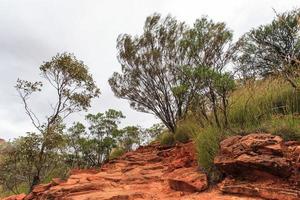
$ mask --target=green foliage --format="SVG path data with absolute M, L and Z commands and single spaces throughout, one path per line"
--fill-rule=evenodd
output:
M 105 160 L 108 160 L 111 150 L 117 146 L 118 138 L 121 134 L 121 132 L 118 128 L 119 123 L 120 125 L 120 120 L 124 118 L 124 117 L 121 111 L 117 111 L 112 109 L 108 109 L 105 113 L 89 114 L 86 117 L 89 124 L 89 138 L 85 141 L 84 146 L 84 152 L 83 154 L 86 158 L 86 162 L 88 162 L 90 166 L 95 166 L 93 167 L 101 166 Z
M 201 128 L 197 122 L 193 117 L 188 116 L 183 120 L 178 122 L 178 128 L 177 126 L 176 132 L 174 136 L 175 140 L 184 143 L 191 139 L 193 139 L 197 137 L 200 129 Z
M 219 129 L 214 127 L 207 127 L 199 132 L 198 136 L 196 140 L 197 159 L 198 159 L 199 166 L 203 169 L 208 173 L 210 177 L 210 181 L 214 182 L 218 180 L 219 178 L 219 173 L 215 166 L 214 165 L 213 161 L 219 150 L 219 144 L 222 138 L 222 130 Z
M 183 143 L 187 143 L 190 139 L 189 135 L 182 129 L 178 131 L 177 131 L 178 129 L 178 127 L 174 135 L 175 142 L 176 141 Z
M 189 27 L 184 23 L 178 21 L 174 18 L 169 16 L 162 18 L 159 14 L 154 14 L 146 19 L 143 35 L 133 37 L 127 34 L 120 35 L 117 42 L 118 58 L 122 68 L 122 73 L 115 72 L 108 82 L 116 96 L 130 101 L 130 106 L 139 111 L 154 114 L 163 122 L 170 132 L 175 133 L 176 127 L 176 121 L 182 119 L 188 111 L 195 94 L 203 94 L 199 89 L 204 89 L 202 83 L 203 79 L 195 76 L 195 68 L 209 68 L 214 70 L 216 74 L 222 74 L 223 69 L 231 59 L 234 52 L 234 49 L 231 43 L 232 37 L 231 31 L 227 28 L 225 23 L 216 23 L 204 17 L 196 21 L 193 27 Z M 223 89 L 226 85 L 222 84 Z
M 36 178 L 36 172 L 39 168 L 39 182 L 44 182 L 49 177 L 54 177 L 60 175 L 57 169 L 61 170 L 68 168 L 65 164 L 61 154 L 57 153 L 62 150 L 63 146 L 59 146 L 62 142 L 55 141 L 58 143 L 55 149 L 53 144 L 47 145 L 48 148 L 44 151 L 44 159 L 42 163 L 40 160 L 40 149 L 43 143 L 43 137 L 39 134 L 31 133 L 27 133 L 27 135 L 15 140 L 4 150 L 3 155 L 5 155 L 1 158 L 0 167 L 0 183 L 2 187 L 5 191 L 10 191 L 14 193 L 20 193 L 21 188 L 23 193 L 26 188 L 26 192 L 31 190 L 32 183 Z M 43 164 L 42 169 L 38 166 Z
M 88 67 L 81 61 L 76 58 L 73 54 L 67 53 L 61 53 L 63 54 L 58 54 L 51 59 L 51 60 L 44 63 L 40 66 L 40 70 L 42 75 L 49 83 L 54 85 L 58 91 L 64 103 L 61 108 L 62 110 L 66 108 L 78 111 L 83 110 L 87 110 L 90 106 L 91 99 L 98 96 L 100 92 L 95 83 L 91 75 L 88 71 Z
M 263 123 L 262 127 L 272 134 L 277 135 L 281 137 L 286 141 L 292 140 L 295 141 L 300 141 L 300 119 L 298 116 L 290 115 L 276 115 L 278 116 L 273 116 L 270 120 Z
M 296 9 L 291 11 L 279 14 L 276 13 L 276 18 L 269 24 L 259 26 L 258 28 L 253 29 L 242 37 L 238 43 L 240 43 L 239 54 L 237 58 L 238 69 L 240 73 L 244 78 L 263 77 L 267 77 L 271 75 L 279 76 L 283 78 L 295 88 L 299 86 L 296 80 L 299 78 L 300 73 L 299 68 L 300 62 L 300 25 L 299 21 L 300 13 L 300 9 Z
M 125 149 L 119 147 L 114 149 L 113 149 L 109 157 L 110 160 L 118 158 L 123 155 L 126 151 Z
M 143 132 L 142 138 L 143 138 L 142 144 L 145 144 L 151 142 L 155 142 L 160 140 L 159 137 L 160 137 L 162 133 L 166 128 L 162 123 L 155 123 L 157 124 L 153 124 L 150 128 L 145 129 Z
M 174 134 L 171 133 L 167 131 L 163 133 L 160 137 L 160 141 L 161 145 L 166 146 L 170 146 L 175 144 Z
M 248 127 L 259 126 L 263 122 L 270 119 L 274 115 L 280 114 L 281 115 L 291 114 L 300 112 L 300 93 L 296 91 L 288 84 L 282 81 L 277 79 L 278 80 L 267 80 L 252 82 L 245 85 L 241 86 L 234 92 L 229 100 L 230 107 L 229 118 L 230 122 L 233 127 L 238 127 L 243 130 Z
M 121 136 L 119 139 L 119 146 L 122 146 L 125 152 L 129 151 L 133 149 L 133 145 L 139 146 L 141 143 L 141 135 L 142 137 L 141 131 L 142 133 L 141 127 L 133 126 L 125 126 L 121 131 Z

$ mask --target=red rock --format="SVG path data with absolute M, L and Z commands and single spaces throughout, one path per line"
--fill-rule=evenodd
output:
M 99 170 L 72 170 L 69 177 L 65 182 L 59 179 L 53 179 L 51 183 L 46 185 L 39 185 L 35 187 L 33 191 L 26 200 L 63 199 L 101 199 L 105 200 L 140 199 L 168 199 L 172 200 L 179 199 L 188 199 L 192 195 L 197 196 L 197 192 L 205 190 L 208 185 L 206 175 L 202 172 L 197 170 L 197 165 L 193 143 L 187 143 L 178 145 L 174 147 L 161 147 L 157 144 L 153 144 L 148 146 L 139 148 L 133 152 L 128 152 L 119 158 L 107 163 Z M 185 192 L 190 192 L 189 197 L 185 197 Z
M 283 140 L 280 137 L 269 134 L 251 134 L 243 137 L 241 136 L 236 136 L 228 138 L 221 142 L 220 147 L 221 145 L 220 153 L 214 160 L 215 165 L 223 172 L 235 176 L 239 176 L 243 174 L 251 173 L 252 170 L 257 170 L 257 169 L 283 177 L 289 177 L 292 173 L 292 166 L 288 158 L 283 156 L 284 149 L 282 145 Z
M 66 182 L 59 178 L 53 178 L 51 182 L 51 186 L 55 186 L 60 184 L 64 182 Z
M 265 199 L 280 200 L 299 200 L 300 198 L 300 191 L 296 189 L 289 188 L 284 186 L 278 187 L 278 185 L 273 184 L 267 185 L 263 185 L 259 183 L 252 183 L 254 182 L 249 183 L 241 182 L 234 180 L 225 180 L 221 185 L 221 191 L 227 193 L 243 195 L 255 197 L 260 197 Z
M 175 170 L 166 176 L 171 177 L 167 179 L 169 185 L 171 189 L 178 191 L 189 192 L 200 192 L 207 189 L 208 187 L 207 175 L 202 172 L 195 171 L 194 168 L 190 169 L 191 168 L 182 168 Z
M 227 193 L 238 194 L 277 200 L 293 200 L 300 199 L 300 176 L 299 171 L 297 168 L 297 155 L 298 144 L 294 142 L 283 142 L 282 138 L 268 134 L 252 134 L 245 136 L 236 136 L 228 138 L 221 142 L 220 147 L 220 153 L 215 157 L 214 162 L 217 167 L 225 174 L 229 177 L 233 177 L 237 179 L 225 179 L 220 188 L 222 192 Z
M 95 169 L 72 169 L 69 173 L 70 175 L 83 174 L 95 174 L 99 172 L 99 170 Z
M 49 184 L 42 184 L 38 185 L 33 188 L 32 193 L 41 193 L 47 190 L 51 187 L 51 183 L 47 183 Z
M 15 195 L 2 199 L 3 200 L 23 200 L 26 196 L 26 194 L 17 194 L 19 195 Z

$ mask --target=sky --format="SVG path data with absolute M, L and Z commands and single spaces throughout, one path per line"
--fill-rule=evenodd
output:
M 114 96 L 107 81 L 114 71 L 120 71 L 120 65 L 117 60 L 116 41 L 119 34 L 125 33 L 133 35 L 140 35 L 146 17 L 156 12 L 165 16 L 170 14 L 180 20 L 192 25 L 194 21 L 202 16 L 207 16 L 215 21 L 226 22 L 229 28 L 234 31 L 235 39 L 253 28 L 270 22 L 274 17 L 274 8 L 278 13 L 300 7 L 300 0 L 174 0 L 62 0 L 0 0 L 0 137 L 8 140 L 21 136 L 30 131 L 35 131 L 24 111 L 23 105 L 14 87 L 18 78 L 34 81 L 41 80 L 39 73 L 39 66 L 57 53 L 66 52 L 74 53 L 77 58 L 83 61 L 87 65 L 102 93 L 100 97 L 93 100 L 89 113 L 103 112 L 110 108 L 121 110 L 126 117 L 122 122 L 122 126 L 131 125 L 139 125 L 143 127 L 149 127 L 160 120 L 152 115 L 138 112 L 130 108 L 126 100 L 119 99 Z M 51 90 L 47 90 L 31 99 L 31 107 L 43 120 L 49 111 L 49 106 L 54 99 Z M 68 126 L 74 121 L 83 120 L 86 113 L 74 113 L 67 121 Z

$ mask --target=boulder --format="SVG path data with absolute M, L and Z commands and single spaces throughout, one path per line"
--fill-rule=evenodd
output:
M 195 170 L 194 168 L 181 168 L 174 171 L 167 176 L 170 178 L 167 178 L 170 188 L 177 191 L 188 192 L 200 192 L 207 189 L 208 187 L 208 182 L 206 174 L 200 172 Z
M 284 200 L 293 200 L 300 199 L 300 178 L 298 164 L 299 166 L 300 146 L 298 142 L 284 142 L 281 137 L 263 133 L 256 133 L 245 136 L 235 136 L 227 138 L 220 143 L 220 153 L 215 157 L 214 162 L 217 168 L 226 175 L 227 178 L 219 185 L 222 192 L 249 196 L 260 197 L 265 199 Z

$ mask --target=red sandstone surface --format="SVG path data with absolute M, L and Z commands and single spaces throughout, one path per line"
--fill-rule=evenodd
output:
M 99 170 L 72 170 L 69 178 L 65 181 L 54 179 L 50 184 L 39 185 L 27 196 L 23 194 L 9 197 L 5 200 L 34 200 L 55 199 L 78 200 L 180 200 L 248 200 L 261 199 L 284 200 L 300 200 L 300 143 L 291 141 L 285 142 L 282 138 L 269 134 L 257 133 L 244 136 L 235 136 L 227 138 L 220 143 L 220 152 L 215 158 L 214 163 L 226 178 L 217 186 L 208 186 L 207 176 L 199 168 L 196 162 L 194 143 L 178 144 L 173 147 L 163 147 L 156 143 L 145 147 L 141 147 L 135 151 L 126 153 L 121 157 L 106 164 Z
M 194 146 L 192 142 L 190 143 L 177 145 L 174 147 L 162 147 L 157 144 L 153 144 L 145 147 L 141 147 L 135 151 L 127 153 L 118 159 L 111 161 L 103 166 L 98 172 L 94 170 L 73 170 L 69 178 L 65 182 L 55 178 L 52 183 L 36 186 L 31 194 L 27 195 L 12 196 L 5 200 L 57 199 L 80 200 L 176 200 L 253 200 L 258 198 L 245 197 L 229 195 L 224 195 L 216 187 L 208 189 L 207 176 L 199 170 L 195 158 Z
M 300 142 L 284 142 L 281 137 L 268 134 L 257 133 L 244 136 L 233 136 L 221 142 L 219 155 L 214 160 L 215 164 L 227 177 L 222 183 L 220 188 L 224 193 L 237 194 L 243 194 L 248 196 L 259 197 L 266 199 L 279 200 L 300 200 Z

